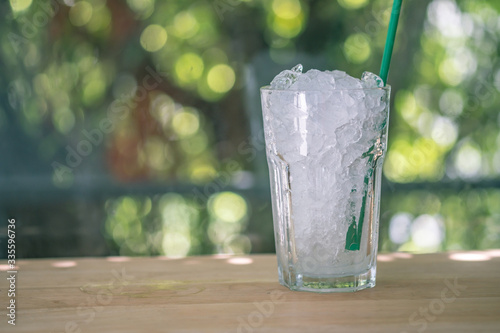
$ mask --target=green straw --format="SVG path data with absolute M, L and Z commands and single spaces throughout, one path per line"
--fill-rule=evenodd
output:
M 380 76 L 384 83 L 386 85 L 395 39 L 401 8 L 402 0 L 394 0 L 392 10 L 383 57 L 380 74 Z M 356 219 L 354 216 L 346 235 L 346 242 L 345 249 L 351 251 L 356 251 L 360 250 L 362 233 L 364 221 L 369 182 L 373 172 L 372 168 L 366 176 L 365 174 L 364 183 L 365 187 L 363 197 L 358 223 L 356 225 Z M 362 155 L 363 158 L 368 157 L 368 164 L 372 163 L 374 158 L 373 151 L 376 146 L 372 146 L 369 151 Z
M 379 75 L 386 85 L 392 55 L 397 28 L 402 4 L 402 0 L 394 0 L 391 15 L 386 41 L 383 57 L 380 73 Z

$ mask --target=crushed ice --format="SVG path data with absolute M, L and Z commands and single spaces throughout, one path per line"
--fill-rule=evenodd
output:
M 309 244 L 316 244 L 316 248 L 330 254 L 325 257 L 326 262 L 359 260 L 343 253 L 346 240 L 347 226 L 352 219 L 353 214 L 359 214 L 361 198 L 365 187 L 364 178 L 372 167 L 363 156 L 368 151 L 380 140 L 381 129 L 386 126 L 387 112 L 385 92 L 380 88 L 384 86 L 382 79 L 373 73 L 365 72 L 361 79 L 354 78 L 341 71 L 321 71 L 312 69 L 303 74 L 302 64 L 281 72 L 271 83 L 271 89 L 289 90 L 295 93 L 294 98 L 280 94 L 269 94 L 265 103 L 270 103 L 271 108 L 264 108 L 264 116 L 268 118 L 266 136 L 268 149 L 272 148 L 271 156 L 281 156 L 274 162 L 278 165 L 284 162 L 290 166 L 289 172 L 291 191 L 291 210 L 293 217 L 298 256 L 315 258 Z M 362 237 L 368 237 L 368 232 L 364 232 Z

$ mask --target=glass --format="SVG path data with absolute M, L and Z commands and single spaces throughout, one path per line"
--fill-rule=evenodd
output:
M 320 292 L 337 292 L 356 291 L 375 286 L 376 278 L 376 260 L 378 239 L 381 173 L 384 154 L 386 147 L 389 112 L 390 86 L 383 88 L 361 89 L 344 89 L 325 91 L 300 91 L 278 90 L 267 87 L 261 88 L 261 96 L 266 144 L 266 150 L 270 176 L 276 250 L 280 283 L 294 290 Z

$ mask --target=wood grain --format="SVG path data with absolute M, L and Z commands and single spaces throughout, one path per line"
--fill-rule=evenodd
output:
M 19 261 L 16 298 L 17 310 L 16 326 L 8 325 L 5 310 L 1 310 L 0 332 L 279 332 L 398 332 L 500 332 L 500 249 L 454 256 L 462 261 L 451 260 L 449 253 L 421 255 L 386 254 L 379 257 L 377 287 L 355 293 L 339 294 L 320 294 L 290 291 L 278 284 L 275 255 L 253 255 L 242 258 L 224 257 L 191 257 L 177 260 L 164 258 L 97 258 Z M 1 308 L 5 309 L 7 302 L 5 272 L 1 272 Z

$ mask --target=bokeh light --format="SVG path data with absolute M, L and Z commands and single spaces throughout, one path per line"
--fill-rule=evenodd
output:
M 159 202 L 159 207 L 162 214 L 162 226 L 163 235 L 161 245 L 161 250 L 163 254 L 172 257 L 185 257 L 189 252 L 192 245 L 192 232 L 196 222 L 198 219 L 198 213 L 194 207 L 180 195 L 171 193 L 162 196 Z
M 212 162 L 204 156 L 200 156 L 190 162 L 188 167 L 186 171 L 188 172 L 189 180 L 196 184 L 205 184 L 213 180 L 217 176 L 217 171 L 214 166 Z
M 464 102 L 463 98 L 459 92 L 453 89 L 446 89 L 440 97 L 439 102 L 440 110 L 446 115 L 454 117 L 458 116 L 462 113 L 464 106 Z
M 31 6 L 32 2 L 32 0 L 10 0 L 10 5 L 14 13 L 19 12 L 25 11 L 26 10 Z
M 79 1 L 74 4 L 70 9 L 69 14 L 69 19 L 71 23 L 75 26 L 79 27 L 89 23 L 92 17 L 93 9 L 92 4 L 86 1 Z
M 460 176 L 465 179 L 471 178 L 478 177 L 481 171 L 482 161 L 482 156 L 481 152 L 474 143 L 470 142 L 470 141 L 463 144 L 459 149 L 456 156 L 454 165 Z
M 86 27 L 90 32 L 97 33 L 105 30 L 109 28 L 111 23 L 112 18 L 110 10 L 104 5 L 97 8 L 94 7 L 90 21 L 87 23 Z
M 448 58 L 443 61 L 439 67 L 439 71 L 438 74 L 442 81 L 451 86 L 456 86 L 460 84 L 464 79 L 463 66 L 457 59 L 453 58 Z
M 162 93 L 150 95 L 152 96 L 150 112 L 157 121 L 165 128 L 169 123 L 174 114 L 176 108 L 174 102 L 171 97 L 167 95 Z
M 173 117 L 172 123 L 172 127 L 176 133 L 179 137 L 183 138 L 191 136 L 196 133 L 199 129 L 200 123 L 198 114 L 196 110 L 192 108 L 185 107 Z
M 184 11 L 177 14 L 174 19 L 174 28 L 176 35 L 180 38 L 184 39 L 188 39 L 194 36 L 198 31 L 200 27 L 197 21 L 195 16 L 194 16 L 188 11 Z
M 338 0 L 338 3 L 343 7 L 347 9 L 357 9 L 363 7 L 367 5 L 369 1 L 367 0 Z
M 142 219 L 151 212 L 151 201 L 148 197 L 141 199 L 126 196 L 113 200 L 108 200 L 105 205 L 108 212 L 108 217 L 105 223 L 107 234 L 111 236 L 113 240 L 118 246 L 121 255 L 128 255 L 147 254 L 150 250 L 147 240 L 147 236 L 143 227 Z
M 191 245 L 190 238 L 184 234 L 175 232 L 170 233 L 166 233 L 163 238 L 162 248 L 165 255 L 170 257 L 179 258 L 187 256 L 189 252 Z
M 361 33 L 357 33 L 349 36 L 346 40 L 344 44 L 344 52 L 346 57 L 348 61 L 358 64 L 365 62 L 369 58 L 371 54 L 371 50 L 370 43 L 368 38 L 365 34 Z
M 162 26 L 155 24 L 151 24 L 145 28 L 141 35 L 140 40 L 141 45 L 146 51 L 151 52 L 155 52 L 161 49 L 165 44 L 168 38 L 166 30 Z
M 448 118 L 444 117 L 436 117 L 433 124 L 432 128 L 431 137 L 438 145 L 446 147 L 454 144 L 458 136 L 458 129 L 456 125 Z
M 234 70 L 229 66 L 224 64 L 220 64 L 211 68 L 208 73 L 207 78 L 208 85 L 210 89 L 217 93 L 225 93 L 229 91 L 234 86 L 235 80 L 235 75 Z
M 183 150 L 189 155 L 193 155 L 195 156 L 205 151 L 208 147 L 209 142 L 207 137 L 205 133 L 201 132 L 197 132 L 196 135 L 186 138 L 185 139 L 180 141 L 180 145 Z
M 156 137 L 149 137 L 144 145 L 144 150 L 143 150 L 147 164 L 154 170 L 159 171 L 165 171 L 174 165 L 175 161 L 175 156 L 169 144 L 160 138 Z
M 470 34 L 472 27 L 470 21 L 465 18 L 462 14 L 455 1 L 445 0 L 443 1 L 433 1 L 428 8 L 428 14 L 429 22 L 438 28 L 443 35 L 449 38 L 456 38 L 461 37 L 465 34 Z
M 437 216 L 433 216 L 425 214 L 416 218 L 413 223 L 411 227 L 411 234 L 412 240 L 415 245 L 420 251 L 433 252 L 438 250 L 445 236 L 445 230 L 443 222 L 441 218 Z
M 404 183 L 419 180 L 436 180 L 440 178 L 444 170 L 441 163 L 442 151 L 434 140 L 421 138 L 412 143 L 402 138 L 394 140 L 388 153 L 384 167 L 384 174 L 392 181 Z
M 301 5 L 299 0 L 272 0 L 272 9 L 275 15 L 283 19 L 293 19 L 299 16 L 301 12 Z
M 275 33 L 280 36 L 286 38 L 293 38 L 297 36 L 303 29 L 304 23 L 303 15 L 298 15 L 300 16 L 290 19 L 286 19 L 279 16 L 273 17 L 272 22 L 272 28 Z
M 237 235 L 227 238 L 223 245 L 223 252 L 226 253 L 235 255 L 239 255 L 246 254 L 250 253 L 251 249 L 252 248 L 250 239 L 247 236 L 243 235 Z
M 153 13 L 155 6 L 155 0 L 127 0 L 127 3 L 132 10 L 140 17 L 138 18 L 144 19 L 148 18 Z
M 204 68 L 204 64 L 201 57 L 194 53 L 185 53 L 176 60 L 175 67 L 175 72 L 178 79 L 180 83 L 184 85 L 189 84 L 195 82 L 202 76 Z
M 217 247 L 217 253 L 238 254 L 246 254 L 250 253 L 252 246 L 251 242 L 248 236 L 242 234 L 247 220 L 249 216 L 249 209 L 246 201 L 241 195 L 227 191 L 214 194 L 210 198 L 208 202 L 208 208 L 211 218 L 210 224 L 207 231 L 209 238 Z
M 413 219 L 413 215 L 406 213 L 397 213 L 390 219 L 389 237 L 392 242 L 396 244 L 402 244 L 406 242 L 410 237 L 410 229 Z
M 87 83 L 83 89 L 83 91 L 82 98 L 85 105 L 89 106 L 100 100 L 103 96 L 106 88 L 105 83 L 103 80 L 97 79 L 95 80 L 91 80 Z
M 210 208 L 214 215 L 219 219 L 225 222 L 236 223 L 242 220 L 246 216 L 247 212 L 247 205 L 245 200 L 239 195 L 235 193 L 231 192 L 223 192 L 218 194 L 211 198 L 210 203 Z
M 75 117 L 72 111 L 68 109 L 63 108 L 59 108 L 54 112 L 52 116 L 53 120 L 53 123 L 56 129 L 61 133 L 66 134 L 70 132 L 73 128 L 75 124 Z

